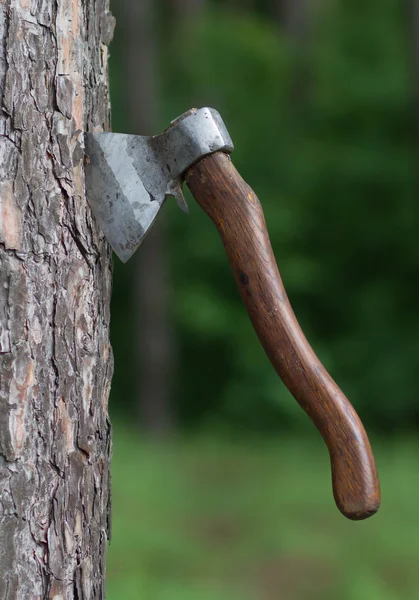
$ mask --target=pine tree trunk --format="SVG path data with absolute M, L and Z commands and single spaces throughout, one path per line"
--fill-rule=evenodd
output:
M 109 485 L 110 429 L 107 405 L 112 369 L 112 354 L 109 342 L 109 304 L 111 279 L 110 250 L 94 222 L 86 202 L 83 167 L 83 130 L 109 128 L 109 105 L 107 71 L 107 48 L 113 33 L 114 21 L 108 10 L 108 0 L 0 0 L 0 12 L 0 428 L 0 600 L 58 599 L 89 600 L 104 598 L 105 551 L 109 530 Z

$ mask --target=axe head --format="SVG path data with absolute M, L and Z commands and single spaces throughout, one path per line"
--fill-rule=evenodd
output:
M 187 206 L 182 192 L 183 175 L 188 168 L 205 156 L 218 151 L 233 152 L 233 143 L 218 112 L 209 108 L 191 110 L 175 120 L 163 134 L 150 137 L 111 133 L 85 133 L 86 156 L 86 196 L 99 224 L 118 257 L 124 262 L 130 258 L 147 234 L 167 196 L 174 196 L 182 209 L 187 213 Z

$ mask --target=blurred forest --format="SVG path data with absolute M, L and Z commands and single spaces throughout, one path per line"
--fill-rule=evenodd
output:
M 377 516 L 357 524 L 345 520 L 333 506 L 327 451 L 312 424 L 286 390 L 266 358 L 240 301 L 216 228 L 189 195 L 190 216 L 186 217 L 170 197 L 155 226 L 133 258 L 124 266 L 116 258 L 111 322 L 115 368 L 110 407 L 115 428 L 113 468 L 113 538 L 108 555 L 108 600 L 373 600 L 418 600 L 417 568 L 419 557 L 417 498 L 419 490 L 417 429 L 419 422 L 418 280 L 419 254 L 419 0 L 112 0 L 118 27 L 111 51 L 111 79 L 114 131 L 142 134 L 161 133 L 173 119 L 192 107 L 212 106 L 220 111 L 236 145 L 232 161 L 261 199 L 279 268 L 297 317 L 316 352 L 357 409 L 371 436 L 382 486 L 382 506 Z
M 376 0 L 345 2 L 341 0 L 290 0 L 240 1 L 178 0 L 155 2 L 114 2 L 113 9 L 118 22 L 111 58 L 113 130 L 141 134 L 160 133 L 172 119 L 193 106 L 212 106 L 220 111 L 235 142 L 234 163 L 261 198 L 278 264 L 295 312 L 314 349 L 361 414 L 369 429 L 396 431 L 417 426 L 419 414 L 418 287 L 419 244 L 418 231 L 419 96 L 418 17 L 415 0 Z M 176 425 L 180 427 L 217 426 L 256 431 L 307 427 L 306 417 L 286 391 L 262 351 L 238 297 L 215 227 L 189 197 L 190 216 L 186 218 L 169 198 L 159 224 L 128 265 L 116 261 L 113 300 L 113 342 L 117 366 L 112 390 L 113 408 L 157 430 Z
M 418 280 L 419 168 L 419 13 L 416 0 L 311 0 L 212 0 L 135 1 L 112 2 L 117 24 L 111 59 L 113 130 L 141 134 L 159 133 L 176 117 L 191 107 L 212 106 L 221 112 L 235 143 L 234 164 L 257 193 L 263 205 L 277 261 L 294 310 L 315 351 L 359 412 L 370 431 L 400 432 L 417 427 L 419 421 Z M 236 291 L 222 245 L 212 223 L 189 196 L 190 217 L 181 214 L 172 198 L 167 201 L 158 225 L 127 266 L 115 261 L 112 337 L 116 361 L 111 403 L 113 414 L 121 414 L 158 433 L 175 427 L 192 429 L 213 427 L 248 432 L 304 431 L 311 424 L 279 380 L 261 348 Z

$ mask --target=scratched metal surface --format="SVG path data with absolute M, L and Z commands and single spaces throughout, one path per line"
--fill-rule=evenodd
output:
M 182 175 L 192 165 L 205 156 L 217 151 L 232 152 L 234 148 L 229 134 L 218 112 L 209 108 L 189 111 L 174 121 L 168 129 L 160 135 L 150 137 L 113 133 L 86 133 L 85 138 L 87 159 L 86 170 L 86 187 L 87 197 L 98 222 L 118 257 L 125 262 L 131 257 L 149 230 L 166 198 L 173 195 L 183 211 L 188 212 L 182 189 Z

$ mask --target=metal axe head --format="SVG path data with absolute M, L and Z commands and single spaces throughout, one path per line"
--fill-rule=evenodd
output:
M 86 153 L 86 192 L 88 200 L 98 222 L 118 257 L 124 262 L 130 258 L 147 234 L 167 196 L 174 196 L 182 210 L 188 211 L 184 197 L 182 176 L 187 169 L 203 157 L 218 151 L 232 152 L 235 147 L 218 112 L 209 108 L 190 110 L 174 121 L 163 134 L 150 137 L 111 133 L 85 133 Z

